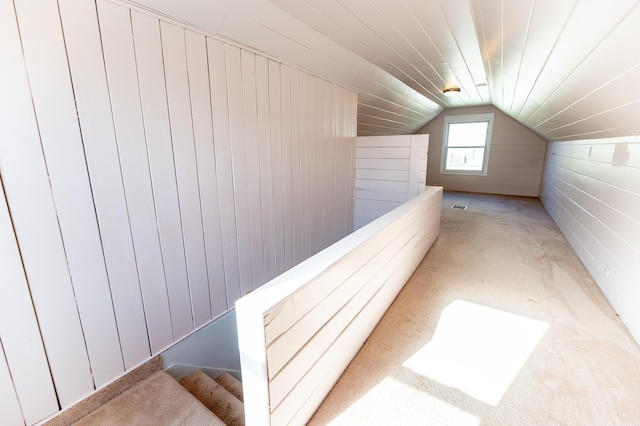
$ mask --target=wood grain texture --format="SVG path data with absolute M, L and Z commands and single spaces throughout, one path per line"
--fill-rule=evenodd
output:
M 415 230 L 411 229 L 414 221 L 429 222 L 425 214 L 406 221 L 408 230 L 397 234 L 396 238 L 385 247 L 374 255 L 337 288 L 314 307 L 301 319 L 274 341 L 268 343 L 267 355 L 269 364 L 271 404 L 277 408 L 290 392 L 296 393 L 296 386 L 321 358 L 326 348 L 336 340 L 343 331 L 341 324 L 350 323 L 380 288 L 389 280 L 390 276 L 396 269 L 388 264 L 395 257 L 395 261 L 410 254 L 403 250 L 415 235 Z M 317 285 L 322 285 L 319 278 Z
M 361 345 L 438 235 L 442 188 L 429 187 L 425 192 L 367 226 L 355 232 L 288 271 L 257 291 L 238 301 L 237 308 L 242 365 L 250 374 L 250 383 L 244 386 L 245 403 L 254 405 L 260 409 L 248 413 L 247 422 L 282 424 L 306 422 Z

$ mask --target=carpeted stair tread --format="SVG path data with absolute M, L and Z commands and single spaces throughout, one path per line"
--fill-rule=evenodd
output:
M 223 387 L 241 401 L 243 401 L 243 395 L 242 382 L 227 372 L 223 373 L 214 380 Z
M 200 370 L 195 370 L 179 382 L 180 384 L 191 393 L 228 426 L 244 426 L 244 407 L 241 401 L 223 387 Z
M 164 371 L 157 371 L 141 382 L 137 384 L 83 418 L 73 424 L 78 426 L 91 425 L 175 425 L 224 425 L 225 423 L 218 418 L 190 393 Z

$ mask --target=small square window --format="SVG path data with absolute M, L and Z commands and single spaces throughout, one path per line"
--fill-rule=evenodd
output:
M 494 114 L 477 114 L 473 115 L 444 116 L 443 145 L 441 163 L 441 173 L 487 175 L 487 169 Z

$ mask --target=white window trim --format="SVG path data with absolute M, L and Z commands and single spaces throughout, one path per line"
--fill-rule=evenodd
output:
M 494 117 L 494 113 L 487 113 L 485 114 L 455 115 L 444 117 L 444 122 L 442 146 L 440 169 L 440 174 L 470 175 L 485 176 L 489 173 L 488 172 L 489 157 L 492 137 L 492 132 Z M 454 123 L 471 123 L 474 122 L 488 122 L 485 149 L 483 160 L 482 170 L 478 171 L 468 170 L 449 170 L 445 169 L 446 164 L 447 142 L 448 138 L 449 124 Z

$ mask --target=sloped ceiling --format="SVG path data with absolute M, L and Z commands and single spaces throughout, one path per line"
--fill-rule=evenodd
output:
M 447 108 L 492 104 L 548 140 L 562 140 L 640 135 L 640 0 L 251 0 L 138 0 L 133 3 L 234 41 L 359 91 L 358 134 L 363 135 L 414 133 Z M 446 98 L 441 91 L 448 86 L 460 86 L 461 94 Z

